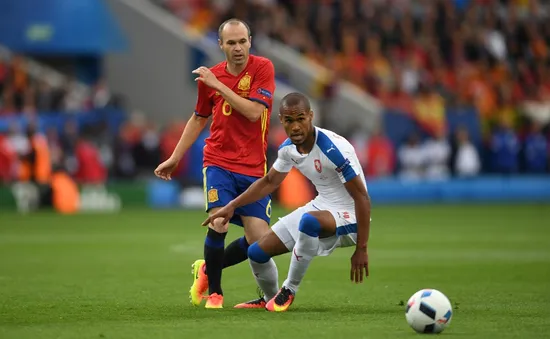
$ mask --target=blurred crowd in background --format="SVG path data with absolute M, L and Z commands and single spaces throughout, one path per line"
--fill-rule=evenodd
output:
M 407 177 L 446 177 L 451 174 L 462 175 L 476 175 L 482 172 L 505 173 L 543 173 L 548 171 L 550 129 L 550 2 L 534 0 L 324 0 L 317 1 L 263 0 L 206 1 L 202 0 L 155 0 L 196 30 L 216 39 L 218 24 L 231 17 L 242 18 L 251 24 L 253 39 L 269 38 L 278 40 L 300 52 L 304 57 L 333 71 L 333 80 L 348 80 L 381 101 L 387 114 L 398 112 L 412 118 L 418 125 L 406 139 L 384 138 L 391 135 L 396 126 L 381 125 L 379 133 L 367 139 L 361 131 L 348 131 L 346 136 L 354 141 L 366 166 L 372 176 L 386 175 L 398 172 Z M 449 129 L 446 117 L 448 110 L 466 108 L 476 112 L 478 123 Z
M 402 139 L 390 138 L 396 126 L 383 119 L 374 134 L 366 135 L 364 131 L 349 131 L 345 134 L 354 144 L 369 178 L 397 175 L 411 179 L 444 179 L 450 176 L 476 176 L 482 173 L 549 173 L 550 113 L 550 5 L 543 1 L 509 0 L 321 0 L 317 1 L 267 0 L 153 0 L 208 37 L 217 38 L 218 25 L 228 18 L 237 17 L 250 22 L 254 38 L 267 37 L 281 41 L 312 61 L 333 69 L 333 81 L 348 80 L 381 101 L 386 115 L 399 114 L 414 120 L 416 126 Z M 26 127 L 13 120 L 0 133 L 0 181 L 9 182 L 21 177 L 21 169 L 28 157 L 35 157 L 34 144 L 46 144 L 51 168 L 65 170 L 81 182 L 103 182 L 109 178 L 132 178 L 151 175 L 154 167 L 171 153 L 185 125 L 186 114 L 166 126 L 159 126 L 140 112 L 130 112 L 122 123 L 114 128 L 103 121 L 85 124 L 79 118 L 121 106 L 102 80 L 85 86 L 69 73 L 63 86 L 54 86 L 47 78 L 33 77 L 27 69 L 28 63 L 23 55 L 0 59 L 0 118 L 24 115 L 32 121 L 38 116 L 59 115 L 75 117 L 63 120 L 62 126 L 50 127 L 35 135 L 34 130 L 42 127 L 33 123 Z M 473 111 L 479 123 L 447 128 L 447 111 L 466 107 Z M 269 158 L 273 162 L 277 146 L 285 138 L 279 125 L 271 124 Z M 190 165 L 184 158 L 177 174 L 183 181 L 192 176 L 191 183 L 200 184 L 200 175 L 189 176 Z M 192 103 L 181 112 L 192 112 Z

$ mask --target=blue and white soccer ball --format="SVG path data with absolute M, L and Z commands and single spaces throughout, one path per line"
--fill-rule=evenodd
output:
M 433 289 L 424 289 L 415 293 L 408 301 L 406 308 L 406 319 L 409 325 L 418 333 L 440 333 L 450 324 L 452 316 L 452 307 L 450 301 L 444 294 L 437 290 Z

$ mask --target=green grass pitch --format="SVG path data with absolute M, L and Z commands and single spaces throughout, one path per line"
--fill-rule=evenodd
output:
M 205 228 L 199 226 L 205 215 L 201 212 L 175 211 L 126 210 L 118 214 L 63 216 L 47 213 L 25 216 L 1 212 L 0 221 L 0 338 L 240 338 L 407 338 L 417 336 L 406 324 L 403 305 L 416 290 L 429 287 L 441 290 L 450 298 L 454 308 L 452 323 L 442 336 L 468 338 L 550 338 L 550 205 L 533 205 L 431 206 L 386 206 L 373 208 L 372 236 L 369 246 L 371 277 L 362 286 L 349 282 L 349 260 L 353 249 L 339 249 L 332 256 L 316 258 L 311 265 L 291 310 L 286 313 L 274 314 L 261 310 L 234 310 L 232 305 L 255 297 L 255 284 L 247 262 L 228 269 L 223 274 L 225 305 L 223 311 L 192 307 L 188 300 L 188 290 L 191 283 L 191 263 L 202 256 Z M 277 258 L 281 283 L 288 271 L 289 255 Z M 226 244 L 243 233 L 240 228 L 232 226 Z M 274 220 L 285 212 L 274 209 Z

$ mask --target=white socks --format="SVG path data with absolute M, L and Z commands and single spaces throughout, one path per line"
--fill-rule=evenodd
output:
M 299 236 L 292 253 L 291 254 L 291 261 L 288 276 L 283 285 L 291 290 L 295 295 L 313 257 L 317 255 L 319 244 L 319 238 L 308 235 L 300 231 Z
M 273 298 L 277 294 L 278 290 L 278 273 L 277 266 L 272 258 L 265 263 L 259 263 L 249 259 L 249 262 L 257 283 L 260 288 L 264 293 L 264 299 L 266 302 Z

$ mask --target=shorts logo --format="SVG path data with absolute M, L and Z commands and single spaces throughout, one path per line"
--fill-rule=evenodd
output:
M 316 168 L 317 172 L 321 173 L 322 172 L 322 168 L 321 163 L 319 159 L 315 159 L 317 160 L 314 160 L 315 170 Z
M 208 195 L 208 202 L 211 203 L 215 202 L 219 200 L 218 196 L 218 192 L 217 189 L 210 189 L 208 192 L 207 197 Z
M 242 91 L 246 91 L 250 89 L 251 81 L 251 76 L 247 73 L 241 78 L 238 84 L 238 89 Z
M 341 212 L 343 213 L 337 212 L 339 217 L 341 218 L 348 219 L 350 218 L 350 216 L 349 212 Z

